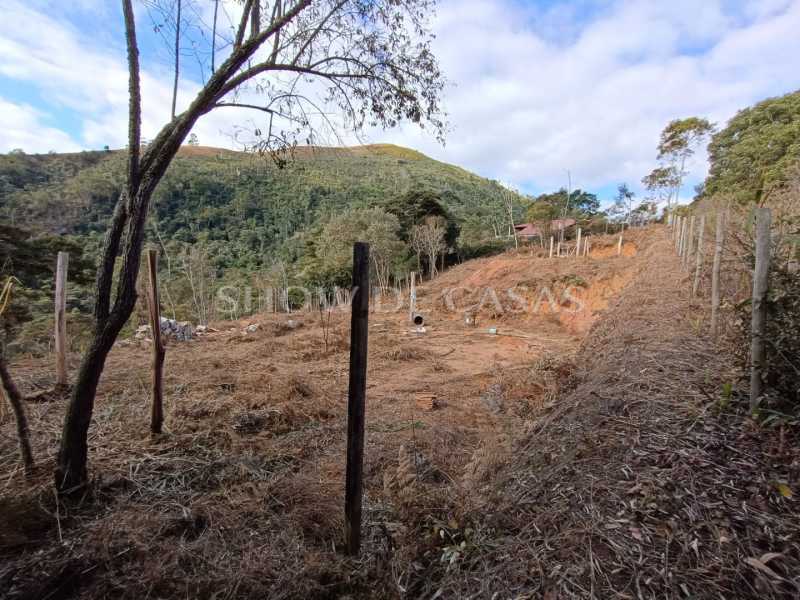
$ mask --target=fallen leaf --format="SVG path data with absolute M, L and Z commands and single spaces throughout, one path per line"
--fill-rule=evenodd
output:
M 779 493 L 785 498 L 793 498 L 793 493 L 790 487 L 783 483 L 777 483 L 776 487 Z
M 743 561 L 756 569 L 778 581 L 783 581 L 785 580 L 760 560 L 753 557 L 749 557 Z

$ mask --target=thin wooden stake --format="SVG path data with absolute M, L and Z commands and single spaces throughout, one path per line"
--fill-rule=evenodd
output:
M 416 310 L 416 278 L 415 280 L 416 273 L 412 271 L 410 274 L 409 303 L 409 322 L 413 323 L 414 317 Z
M 698 242 L 696 254 L 696 260 L 695 271 L 692 294 L 693 296 L 697 296 L 699 288 L 701 274 L 704 255 L 704 242 L 705 220 L 705 215 L 700 217 L 699 225 Z
M 620 235 L 619 238 L 617 250 L 617 256 L 621 256 L 622 252 L 623 244 L 623 235 Z
M 66 320 L 66 285 L 69 257 L 68 252 L 59 252 L 57 259 L 55 290 L 55 342 L 56 364 L 56 383 L 59 388 L 66 388 L 68 384 L 68 377 L 66 361 L 67 347 Z
M 716 339 L 718 331 L 718 314 L 720 302 L 720 272 L 724 241 L 725 215 L 723 211 L 719 211 L 717 215 L 716 224 L 715 247 L 712 270 L 711 312 L 711 335 L 712 339 Z
M 554 237 L 552 236 L 550 237 L 549 254 L 549 258 L 552 258 L 553 256 L 554 241 Z
M 359 555 L 361 539 L 361 519 L 362 505 L 366 378 L 368 347 L 369 283 L 369 245 L 362 242 L 355 242 L 353 253 L 353 293 L 351 321 L 351 338 L 349 384 L 345 500 L 345 536 L 347 553 L 351 555 Z
M 581 255 L 581 239 L 582 231 L 580 227 L 578 227 L 577 230 L 577 234 L 576 247 L 575 256 L 578 257 Z
M 163 418 L 163 367 L 165 355 L 165 350 L 161 339 L 159 299 L 157 278 L 158 260 L 157 250 L 151 248 L 148 252 L 149 289 L 147 297 L 152 338 L 153 342 L 152 385 L 151 433 L 160 434 L 162 430 Z
M 765 343 L 767 312 L 767 295 L 769 284 L 769 271 L 771 240 L 770 230 L 771 224 L 771 212 L 769 208 L 759 208 L 756 212 L 756 248 L 755 267 L 753 283 L 751 331 L 751 367 L 750 390 L 750 411 L 756 410 L 763 393 L 762 373 L 765 361 Z

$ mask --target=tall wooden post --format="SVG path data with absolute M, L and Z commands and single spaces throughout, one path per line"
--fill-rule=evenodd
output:
M 410 274 L 409 301 L 409 322 L 413 323 L 414 317 L 416 310 L 416 278 L 415 280 L 416 273 L 412 271 Z
M 622 252 L 623 244 L 623 237 L 622 233 L 619 237 L 619 239 L 617 249 L 617 256 L 621 256 Z
M 677 249 L 677 244 L 678 234 L 680 227 L 680 216 L 676 216 L 672 234 L 673 242 L 674 247 Z
M 756 247 L 755 268 L 753 280 L 751 331 L 751 367 L 750 390 L 750 411 L 756 410 L 763 391 L 762 372 L 765 360 L 765 344 L 767 309 L 767 296 L 769 280 L 769 271 L 771 240 L 770 230 L 771 222 L 771 212 L 769 208 L 759 208 L 756 212 Z
M 348 554 L 357 555 L 361 547 L 361 498 L 363 489 L 364 441 L 364 416 L 367 387 L 367 341 L 369 310 L 369 244 L 357 241 L 353 248 L 353 291 L 352 312 L 350 323 L 350 379 L 347 397 L 347 471 L 345 485 L 345 540 Z
M 361 539 L 361 523 L 363 480 L 363 467 L 366 379 L 368 347 L 369 281 L 369 245 L 363 242 L 355 242 L 353 253 L 353 293 L 351 323 L 350 369 L 349 376 L 345 502 L 345 536 L 347 552 L 352 555 L 359 554 Z
M 695 217 L 696 216 L 692 215 L 689 220 L 688 232 L 685 244 L 683 262 L 683 266 L 688 269 L 690 264 L 690 259 L 693 251 L 694 233 L 695 221 Z
M 711 335 L 712 339 L 716 339 L 718 331 L 718 313 L 720 301 L 720 272 L 724 241 L 725 213 L 720 210 L 717 215 L 716 224 L 715 247 L 712 270 L 711 313 Z
M 151 248 L 148 252 L 148 267 L 149 277 L 148 304 L 150 324 L 153 343 L 152 390 L 151 433 L 160 434 L 162 430 L 163 418 L 163 367 L 165 355 L 165 349 L 162 343 L 160 329 L 160 311 L 157 279 L 158 257 L 157 250 Z
M 552 236 L 550 237 L 549 254 L 549 258 L 551 258 L 553 257 L 554 237 Z
M 67 347 L 66 320 L 66 285 L 69 257 L 68 252 L 59 252 L 57 258 L 54 306 L 55 304 L 55 342 L 56 364 L 56 387 L 63 389 L 68 386 L 68 377 L 66 361 Z
M 576 247 L 575 256 L 578 257 L 580 256 L 582 246 L 581 245 L 581 238 L 582 232 L 580 227 L 578 227 L 577 230 Z
M 694 277 L 692 295 L 696 296 L 698 292 L 699 288 L 701 274 L 704 254 L 704 241 L 705 221 L 705 217 L 704 215 L 700 217 L 699 225 L 698 242 L 696 253 L 695 273 Z

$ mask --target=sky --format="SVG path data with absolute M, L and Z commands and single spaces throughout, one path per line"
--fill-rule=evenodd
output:
M 436 36 L 434 49 L 448 82 L 444 95 L 448 129 L 445 146 L 410 124 L 389 131 L 369 130 L 364 141 L 399 143 L 534 195 L 568 185 L 592 191 L 607 201 L 619 183 L 626 182 L 642 196 L 640 179 L 655 167 L 659 133 L 670 120 L 691 116 L 706 117 L 721 127 L 738 110 L 763 99 L 800 89 L 800 0 L 442 0 L 430 24 Z M 127 112 L 127 71 L 121 12 L 116 0 L 77 0 L 70 2 L 35 0 L 4 0 L 4 18 L 0 23 L 0 153 L 20 148 L 27 152 L 72 151 L 125 146 Z M 173 57 L 167 41 L 171 35 L 168 26 L 156 31 L 159 15 L 135 1 L 141 49 L 144 138 L 152 137 L 170 116 Z M 255 122 L 256 115 L 229 109 L 214 111 L 199 121 L 194 131 L 202 145 L 238 148 L 236 132 L 241 125 Z M 198 66 L 208 58 L 205 48 L 190 43 L 198 37 L 188 35 L 181 52 L 185 69 L 179 85 L 178 110 L 187 105 L 207 74 Z M 693 185 L 703 180 L 708 165 L 702 148 L 688 165 L 690 173 L 682 195 L 688 200 Z M 190 18 L 210 21 L 213 2 L 189 1 Z M 235 17 L 235 2 L 228 2 L 220 22 Z

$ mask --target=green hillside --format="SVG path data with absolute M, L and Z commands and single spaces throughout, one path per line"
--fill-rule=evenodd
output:
M 412 191 L 433 191 L 459 223 L 468 224 L 476 219 L 502 215 L 500 196 L 503 190 L 495 183 L 457 167 L 433 160 L 418 152 L 392 145 L 376 145 L 352 148 L 299 148 L 283 169 L 265 157 L 205 147 L 184 147 L 171 166 L 155 195 L 156 225 L 165 238 L 191 242 L 204 238 L 232 242 L 243 254 L 275 247 L 295 233 L 345 209 L 381 206 Z M 43 155 L 8 154 L 0 156 L 0 209 L 14 224 L 37 233 L 89 235 L 102 231 L 122 187 L 124 156 L 123 151 Z
M 191 280 L 201 276 L 209 291 L 231 283 L 264 285 L 280 275 L 281 285 L 308 285 L 331 287 L 346 279 L 348 253 L 342 250 L 364 234 L 386 253 L 383 282 L 401 277 L 418 264 L 411 242 L 411 228 L 431 216 L 446 220 L 445 262 L 498 248 L 494 233 L 506 220 L 502 194 L 508 192 L 498 184 L 460 168 L 430 158 L 414 150 L 391 145 L 372 145 L 349 148 L 297 148 L 286 163 L 279 166 L 268 157 L 207 147 L 187 146 L 181 149 L 155 193 L 147 233 L 148 243 L 161 247 L 167 298 L 176 316 L 204 321 L 209 315 L 202 310 Z M 3 221 L 32 240 L 57 236 L 48 247 L 56 251 L 60 244 L 82 249 L 82 261 L 90 265 L 95 261 L 107 222 L 124 185 L 124 150 L 64 154 L 28 155 L 21 153 L 0 154 L 0 211 Z M 2 275 L 23 274 L 27 266 L 14 258 L 21 233 L 9 233 L 7 243 L 0 244 Z M 88 287 L 80 292 L 73 308 L 85 312 L 90 304 Z

